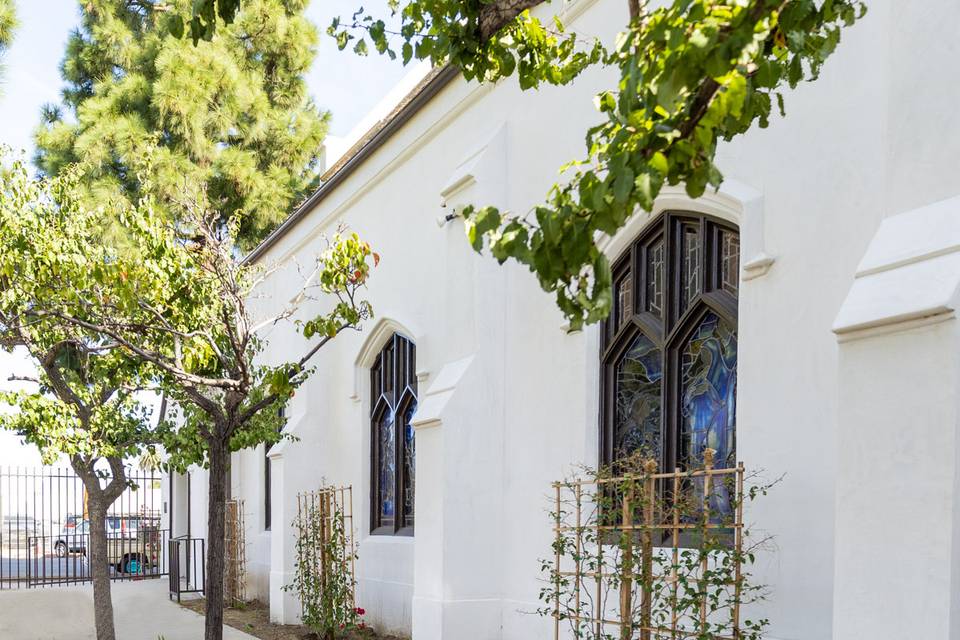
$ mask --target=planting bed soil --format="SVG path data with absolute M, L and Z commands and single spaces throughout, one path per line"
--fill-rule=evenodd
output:
M 321 640 L 319 636 L 306 627 L 299 625 L 280 625 L 269 622 L 269 610 L 268 606 L 258 601 L 254 601 L 241 608 L 228 608 L 224 610 L 224 623 L 232 627 L 263 640 Z M 362 631 L 352 632 L 339 636 L 337 640 L 403 640 L 395 636 L 379 635 L 369 628 Z M 205 598 L 183 600 L 181 605 L 203 615 L 205 606 Z

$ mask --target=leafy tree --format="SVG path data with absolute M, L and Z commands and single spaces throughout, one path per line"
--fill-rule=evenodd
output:
M 567 29 L 557 18 L 549 27 L 528 12 L 538 0 L 500 0 L 476 3 L 447 0 L 415 0 L 394 5 L 402 26 L 396 33 L 388 32 L 385 22 L 359 11 L 348 24 L 336 19 L 329 29 L 343 48 L 353 41 L 355 50 L 363 54 L 368 39 L 377 51 L 395 56 L 393 44 L 398 37 L 403 61 L 428 58 L 436 64 L 455 64 L 467 79 L 494 82 L 516 73 L 522 88 L 567 84 L 590 65 L 616 68 L 620 81 L 593 99 L 604 121 L 588 130 L 586 157 L 563 168 L 566 177 L 550 189 L 545 202 L 520 215 L 488 207 L 468 207 L 464 212 L 470 243 L 480 252 L 486 243 L 497 261 L 516 260 L 535 273 L 543 290 L 554 293 L 573 330 L 608 316 L 612 302 L 610 265 L 597 244 L 601 236 L 615 234 L 637 210 L 649 210 L 663 185 L 684 185 L 690 198 L 700 197 L 708 187 L 718 188 L 724 178 L 714 161 L 719 143 L 768 124 L 774 101 L 783 115 L 783 89 L 817 78 L 821 67 L 840 42 L 840 31 L 864 15 L 867 6 L 859 0 L 677 0 L 651 10 L 643 0 L 627 0 L 629 20 L 611 47 Z
M 307 341 L 298 360 L 269 365 L 260 361 L 265 343 L 256 333 L 262 328 L 295 317 L 297 304 L 260 319 L 249 308 L 256 287 L 266 274 L 261 268 L 237 261 L 235 239 L 241 222 L 231 217 L 224 226 L 222 213 L 208 208 L 209 199 L 201 192 L 181 194 L 173 224 L 166 209 L 154 199 L 150 164 L 137 168 L 145 196 L 131 205 L 113 203 L 104 210 L 70 206 L 70 223 L 55 225 L 57 208 L 40 210 L 49 228 L 47 242 L 62 249 L 43 252 L 41 270 L 66 290 L 62 296 L 31 300 L 32 314 L 51 320 L 54 326 L 95 336 L 101 344 L 116 345 L 121 352 L 147 371 L 173 403 L 172 418 L 157 430 L 168 454 L 170 468 L 181 470 L 194 463 L 209 467 L 208 553 L 206 562 L 207 640 L 222 638 L 224 555 L 224 504 L 230 452 L 279 440 L 277 411 L 312 372 L 309 363 L 324 346 L 345 329 L 356 328 L 373 313 L 370 305 L 358 296 L 378 258 L 355 234 L 333 236 L 297 298 L 300 302 L 320 293 L 323 312 L 298 324 Z M 103 243 L 100 238 L 100 218 L 107 214 L 120 222 L 123 243 Z M 27 234 L 17 240 L 28 257 L 38 245 Z M 84 246 L 96 247 L 92 261 L 84 252 Z
M 513 258 L 533 271 L 545 291 L 554 293 L 573 330 L 608 316 L 612 301 L 610 265 L 597 244 L 601 236 L 615 234 L 637 210 L 649 210 L 663 185 L 684 185 L 689 196 L 698 198 L 708 188 L 718 188 L 724 178 L 714 160 L 719 142 L 729 140 L 757 126 L 767 127 L 774 104 L 784 114 L 784 89 L 817 78 L 823 64 L 839 45 L 841 30 L 863 16 L 867 6 L 860 0 L 673 0 L 650 10 L 645 0 L 626 0 L 628 20 L 611 46 L 567 29 L 558 18 L 546 25 L 528 11 L 541 0 L 483 0 L 477 3 L 448 0 L 397 0 L 392 4 L 397 30 L 359 9 L 349 21 L 335 20 L 329 30 L 343 49 L 351 44 L 358 53 L 366 53 L 368 40 L 377 51 L 409 61 L 429 58 L 435 65 L 454 64 L 466 78 L 493 83 L 516 73 L 522 89 L 569 83 L 589 66 L 600 65 L 617 70 L 619 82 L 594 97 L 602 121 L 586 132 L 586 157 L 563 167 L 564 179 L 549 190 L 545 202 L 520 215 L 490 207 L 467 207 L 464 212 L 469 240 L 478 252 L 486 245 L 499 263 Z
M 44 124 L 36 131 L 36 164 L 44 174 L 54 176 L 75 163 L 81 166 L 86 195 L 91 203 L 115 201 L 132 204 L 142 195 L 142 184 L 136 177 L 135 163 L 157 143 L 162 151 L 154 156 L 153 183 L 160 209 L 173 209 L 175 200 L 184 189 L 203 194 L 208 208 L 223 212 L 225 218 L 243 214 L 237 238 L 242 248 L 249 248 L 273 228 L 288 211 L 316 187 L 319 152 L 327 130 L 328 114 L 320 111 L 308 95 L 303 77 L 315 57 L 317 30 L 303 15 L 306 2 L 290 0 L 247 0 L 231 25 L 195 46 L 183 38 L 185 14 L 201 4 L 187 0 L 85 0 L 81 4 L 81 27 L 70 36 L 61 68 L 65 84 L 62 105 L 45 107 Z
M 718 189 L 724 177 L 714 161 L 718 144 L 769 123 L 774 101 L 781 115 L 785 115 L 783 90 L 817 78 L 824 63 L 839 44 L 841 31 L 866 14 L 863 0 L 672 0 L 651 11 L 646 0 L 625 0 L 627 20 L 612 46 L 568 29 L 557 16 L 547 25 L 529 12 L 544 0 L 482 0 L 476 3 L 447 0 L 391 0 L 392 20 L 372 16 L 360 5 L 349 20 L 335 19 L 328 30 L 342 50 L 351 45 L 361 56 L 372 49 L 403 61 L 430 59 L 434 65 L 455 65 L 466 79 L 492 83 L 516 74 L 522 89 L 568 84 L 586 69 L 597 64 L 617 70 L 620 81 L 593 99 L 604 121 L 586 131 L 586 157 L 561 167 L 564 179 L 551 187 L 544 202 L 521 215 L 491 207 L 468 207 L 463 210 L 469 241 L 478 252 L 486 245 L 501 264 L 510 258 L 530 268 L 544 290 L 555 294 L 556 302 L 574 330 L 607 317 L 613 304 L 610 265 L 597 244 L 600 237 L 616 233 L 637 210 L 649 210 L 663 186 L 683 184 L 689 196 L 697 198 L 709 187 Z
M 13 38 L 13 33 L 17 23 L 15 7 L 13 0 L 0 0 L 0 57 L 10 45 Z
M 30 179 L 22 162 L 16 162 L 6 170 L 0 190 L 0 346 L 7 350 L 19 348 L 27 353 L 39 375 L 18 379 L 29 384 L 29 390 L 0 393 L 0 400 L 19 409 L 15 412 L 0 415 L 0 428 L 15 431 L 37 446 L 47 464 L 65 455 L 85 486 L 90 524 L 89 561 L 94 593 L 95 621 L 98 640 L 113 640 L 115 636 L 107 547 L 106 512 L 129 485 L 123 461 L 136 455 L 151 439 L 149 411 L 136 401 L 136 393 L 148 387 L 143 365 L 132 359 L 118 343 L 81 328 L 64 324 L 45 314 L 43 310 L 69 304 L 83 314 L 75 295 L 101 269 L 110 269 L 100 245 L 79 233 L 85 214 L 78 210 L 77 202 L 69 197 L 76 176 L 69 174 L 51 184 Z

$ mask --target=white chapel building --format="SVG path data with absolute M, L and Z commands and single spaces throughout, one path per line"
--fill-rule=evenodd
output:
M 245 501 L 248 595 L 269 603 L 273 620 L 295 624 L 300 611 L 296 596 L 282 589 L 293 580 L 297 494 L 327 483 L 353 486 L 358 545 L 358 602 L 375 628 L 418 640 L 528 640 L 553 638 L 553 621 L 530 613 L 538 607 L 539 559 L 550 554 L 549 487 L 581 466 L 607 463 L 625 443 L 656 430 L 669 465 L 694 443 L 684 431 L 684 412 L 705 410 L 721 457 L 783 480 L 747 512 L 748 521 L 776 541 L 753 569 L 770 594 L 752 615 L 769 619 L 771 640 L 960 640 L 960 245 L 960 1 L 870 0 L 868 16 L 847 31 L 819 80 L 786 93 L 787 116 L 719 148 L 724 186 L 693 201 L 679 188 L 665 188 L 652 212 L 639 212 L 603 246 L 615 268 L 615 311 L 608 322 L 571 333 L 554 303 L 525 268 L 474 253 L 459 221 L 445 218 L 464 204 L 491 204 L 520 213 L 541 202 L 563 163 L 583 156 L 584 131 L 600 120 L 591 97 L 612 81 L 608 71 L 588 72 L 571 86 L 522 92 L 513 78 L 490 86 L 465 81 L 456 71 L 416 69 L 337 152 L 329 147 L 330 168 L 320 188 L 248 258 L 276 267 L 255 304 L 278 309 L 296 295 L 302 272 L 341 222 L 357 232 L 383 257 L 365 292 L 377 315 L 360 333 L 343 333 L 315 360 L 317 371 L 286 407 L 287 431 L 297 439 L 233 456 L 232 495 Z M 627 18 L 624 0 L 574 0 L 538 6 L 543 17 L 557 11 L 578 32 L 612 38 Z M 201 469 L 173 480 L 174 534 L 204 535 L 206 478 Z M 288 360 L 302 352 L 302 339 L 289 324 L 269 328 L 267 359 Z M 723 402 L 703 405 L 683 389 L 699 376 Z M 715 361 L 703 363 L 689 349 L 693 339 L 713 341 Z M 646 379 L 624 374 L 630 361 L 643 363 Z

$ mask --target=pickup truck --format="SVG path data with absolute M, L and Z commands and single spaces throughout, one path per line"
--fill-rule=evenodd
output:
M 107 536 L 107 563 L 114 566 L 119 573 L 130 574 L 144 573 L 148 568 L 159 564 L 162 543 L 160 530 L 145 526 L 123 535 L 114 534 L 108 531 Z M 71 553 L 76 553 L 86 556 L 89 543 L 89 521 L 83 521 L 60 536 L 55 543 L 55 551 L 58 556 L 64 557 Z

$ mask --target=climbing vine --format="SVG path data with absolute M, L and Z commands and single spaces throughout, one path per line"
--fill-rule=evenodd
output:
M 342 505 L 333 497 L 337 490 L 322 490 L 314 494 L 300 495 L 300 510 L 293 524 L 297 534 L 295 549 L 295 573 L 293 583 L 283 588 L 297 594 L 301 604 L 301 619 L 303 624 L 315 632 L 324 640 L 331 640 L 352 631 L 362 631 L 367 627 L 362 621 L 364 610 L 355 605 L 355 580 L 352 568 L 357 557 L 347 527 Z
M 767 590 L 750 571 L 760 552 L 769 547 L 769 538 L 753 536 L 745 524 L 743 506 L 766 493 L 771 485 L 757 482 L 758 475 L 747 476 L 743 467 L 720 469 L 712 467 L 713 451 L 709 449 L 703 467 L 669 473 L 658 472 L 657 464 L 639 453 L 618 463 L 617 469 L 586 469 L 577 476 L 555 484 L 550 509 L 553 531 L 552 556 L 542 559 L 539 615 L 555 619 L 554 636 L 591 640 L 651 640 L 655 638 L 693 638 L 697 640 L 761 640 L 769 620 L 752 616 L 754 604 L 766 598 Z

